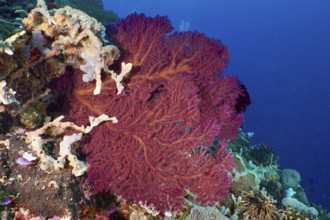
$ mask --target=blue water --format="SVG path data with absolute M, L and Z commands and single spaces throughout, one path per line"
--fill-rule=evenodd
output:
M 243 81 L 250 93 L 252 99 L 252 103 L 245 115 L 244 131 L 254 131 L 253 143 L 267 143 L 273 146 L 280 158 L 280 167 L 285 168 L 290 168 L 298 170 L 302 176 L 302 184 L 308 195 L 309 200 L 330 210 L 330 72 L 330 1 L 326 0 L 309 1 L 305 0 L 270 0 L 266 1 L 254 0 L 205 0 L 201 1 L 193 0 L 120 0 L 111 2 L 104 0 L 105 8 L 115 11 L 120 17 L 124 17 L 133 12 L 142 12 L 151 16 L 158 15 L 168 15 L 176 29 L 180 31 L 180 26 L 191 31 L 198 31 L 220 40 L 228 45 L 231 55 L 231 62 L 225 73 L 236 75 Z

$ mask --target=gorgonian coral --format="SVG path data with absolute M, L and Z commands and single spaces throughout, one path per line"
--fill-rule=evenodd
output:
M 126 199 L 133 199 L 136 203 L 140 202 L 162 212 L 179 210 L 182 206 L 184 196 L 188 193 L 195 195 L 196 201 L 203 204 L 213 204 L 226 196 L 232 179 L 227 175 L 234 167 L 231 155 L 226 150 L 225 139 L 235 138 L 242 119 L 241 112 L 249 102 L 249 97 L 245 89 L 236 78 L 219 76 L 230 59 L 227 50 L 220 42 L 207 38 L 202 34 L 190 32 L 168 34 L 173 29 L 166 17 L 152 18 L 134 14 L 120 21 L 118 25 L 109 27 L 108 35 L 121 51 L 121 61 L 132 63 L 133 69 L 123 82 L 125 89 L 118 96 L 115 84 L 110 75 L 104 76 L 101 94 L 93 96 L 92 92 L 94 87 L 92 83 L 84 83 L 80 78 L 81 73 L 76 72 L 63 77 L 68 83 L 65 108 L 67 119 L 78 124 L 86 124 L 87 115 L 97 116 L 105 113 L 118 119 L 118 124 L 105 123 L 92 130 L 90 137 L 84 148 L 89 166 L 88 179 L 93 186 L 93 192 L 109 191 Z M 207 149 L 216 137 L 224 141 L 212 153 Z

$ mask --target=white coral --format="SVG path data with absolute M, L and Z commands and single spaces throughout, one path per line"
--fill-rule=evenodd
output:
M 130 72 L 132 68 L 132 64 L 130 63 L 125 64 L 123 61 L 121 64 L 121 72 L 122 73 L 118 74 L 111 70 L 108 72 L 110 73 L 113 80 L 115 80 L 117 89 L 117 95 L 121 93 L 123 91 L 124 87 L 121 83 L 121 82 L 126 75 Z
M 292 208 L 294 210 L 298 211 L 302 211 L 306 213 L 310 213 L 315 217 L 319 216 L 318 215 L 318 210 L 313 207 L 309 207 L 303 203 L 296 199 L 292 197 L 295 193 L 292 188 L 290 188 L 284 193 L 286 193 L 285 197 L 282 200 L 282 204 L 283 206 Z
M 96 126 L 105 121 L 112 121 L 113 123 L 117 123 L 117 119 L 114 117 L 110 117 L 104 114 L 96 118 L 91 116 L 89 119 L 91 125 L 86 127 L 78 126 L 71 122 L 60 122 L 65 117 L 61 116 L 53 120 L 55 121 L 45 123 L 44 126 L 34 131 L 28 132 L 26 134 L 28 141 L 31 141 L 32 151 L 37 155 L 40 160 L 40 169 L 47 172 L 51 172 L 55 170 L 63 169 L 67 158 L 72 169 L 72 173 L 76 176 L 80 176 L 84 174 L 87 169 L 87 166 L 85 162 L 79 160 L 75 155 L 71 153 L 71 146 L 82 138 L 83 133 L 88 133 Z M 54 159 L 51 155 L 47 155 L 43 149 L 43 140 L 40 136 L 50 127 L 54 127 L 62 129 L 69 128 L 73 128 L 82 132 L 69 135 L 65 135 L 60 143 L 59 157 Z
M 84 72 L 83 77 L 84 82 L 96 81 L 96 86 L 94 91 L 94 95 L 100 94 L 102 82 L 101 79 L 101 74 L 102 70 L 107 70 L 107 66 L 111 65 L 114 61 L 119 58 L 119 51 L 114 45 L 103 46 L 102 38 L 100 37 L 105 30 L 104 26 L 94 18 L 91 17 L 84 12 L 67 6 L 62 8 L 57 9 L 52 12 L 48 11 L 45 2 L 42 0 L 38 0 L 37 8 L 33 9 L 27 18 L 23 20 L 24 25 L 29 29 L 33 30 L 38 29 L 42 31 L 48 37 L 56 39 L 51 46 L 54 49 L 66 55 L 66 62 L 71 64 L 76 68 L 78 68 Z M 40 24 L 40 20 L 44 21 Z
M 10 89 L 9 89 L 5 86 L 7 85 L 6 81 L 2 80 L 0 83 L 0 104 L 3 103 L 5 105 L 12 104 L 10 103 L 18 102 L 15 97 L 16 92 L 14 90 Z
M 18 32 L 15 34 L 6 39 L 7 40 L 1 41 L 0 39 L 0 53 L 5 53 L 9 55 L 13 55 L 14 53 L 12 46 L 13 43 L 20 37 L 26 33 L 23 29 L 22 31 Z

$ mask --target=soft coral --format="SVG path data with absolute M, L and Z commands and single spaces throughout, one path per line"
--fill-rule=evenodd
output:
M 92 96 L 93 85 L 82 82 L 78 73 L 68 76 L 73 84 L 73 90 L 67 92 L 67 118 L 79 124 L 86 124 L 87 115 L 99 115 L 104 113 L 118 118 L 118 124 L 105 123 L 92 130 L 90 141 L 84 148 L 89 166 L 88 179 L 93 185 L 94 192 L 109 191 L 126 199 L 130 199 L 151 206 L 163 212 L 181 210 L 184 195 L 189 191 L 196 196 L 197 201 L 204 204 L 219 201 L 227 194 L 231 180 L 227 173 L 233 168 L 232 156 L 226 151 L 225 142 L 213 152 L 209 152 L 207 146 L 210 146 L 215 138 L 220 136 L 223 140 L 234 137 L 242 119 L 241 113 L 236 108 L 239 97 L 244 97 L 244 92 L 238 80 L 231 80 L 227 87 L 222 85 L 224 78 L 217 78 L 229 60 L 227 49 L 221 43 L 210 39 L 199 33 L 176 33 L 166 36 L 173 29 L 165 17 L 148 18 L 143 15 L 133 14 L 111 29 L 108 33 L 112 39 L 122 50 L 122 61 L 133 63 L 132 73 L 126 81 L 125 91 L 117 96 L 114 83 L 108 75 L 104 77 L 101 95 Z M 226 123 L 228 128 L 229 133 L 223 132 Z M 226 116 L 217 116 L 218 113 Z

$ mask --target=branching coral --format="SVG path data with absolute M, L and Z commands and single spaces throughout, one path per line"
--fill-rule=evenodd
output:
M 40 168 L 45 171 L 50 172 L 56 170 L 63 169 L 67 158 L 70 164 L 73 168 L 72 172 L 75 176 L 79 176 L 83 175 L 87 168 L 86 164 L 82 161 L 79 161 L 76 156 L 71 153 L 71 145 L 81 139 L 83 133 L 89 133 L 92 129 L 94 127 L 105 121 L 112 121 L 117 124 L 117 119 L 113 117 L 111 118 L 105 115 L 102 115 L 97 118 L 91 117 L 89 119 L 91 125 L 86 127 L 82 126 L 78 126 L 73 123 L 69 122 L 60 122 L 65 117 L 61 116 L 54 120 L 54 121 L 46 123 L 44 126 L 34 131 L 26 132 L 27 139 L 31 142 L 31 147 L 34 152 L 40 159 Z M 81 132 L 69 135 L 65 135 L 60 143 L 59 157 L 56 159 L 46 154 L 43 149 L 43 145 L 44 141 L 41 136 L 49 127 L 54 127 L 61 130 L 68 128 L 72 128 Z
M 242 215 L 242 219 L 247 220 L 261 219 L 266 220 L 281 220 L 283 217 L 283 211 L 278 209 L 277 208 L 275 204 L 277 202 L 270 196 L 269 196 L 265 190 L 252 190 L 254 191 L 247 192 L 243 192 L 243 193 L 237 201 L 238 201 L 236 210 Z
M 83 78 L 84 82 L 88 82 L 96 80 L 96 87 L 94 91 L 95 96 L 101 92 L 101 71 L 103 70 L 109 72 L 107 66 L 112 64 L 114 60 L 118 59 L 119 55 L 118 49 L 114 46 L 110 45 L 104 46 L 100 36 L 105 30 L 104 26 L 99 22 L 82 11 L 67 6 L 63 8 L 56 9 L 52 14 L 47 10 L 47 6 L 43 0 L 39 0 L 36 8 L 32 10 L 28 17 L 23 20 L 26 29 L 32 31 L 41 30 L 49 38 L 55 39 L 51 45 L 52 49 L 60 52 L 67 57 L 66 63 L 70 64 L 76 68 L 80 68 L 84 73 Z M 82 58 L 85 62 L 80 62 Z

